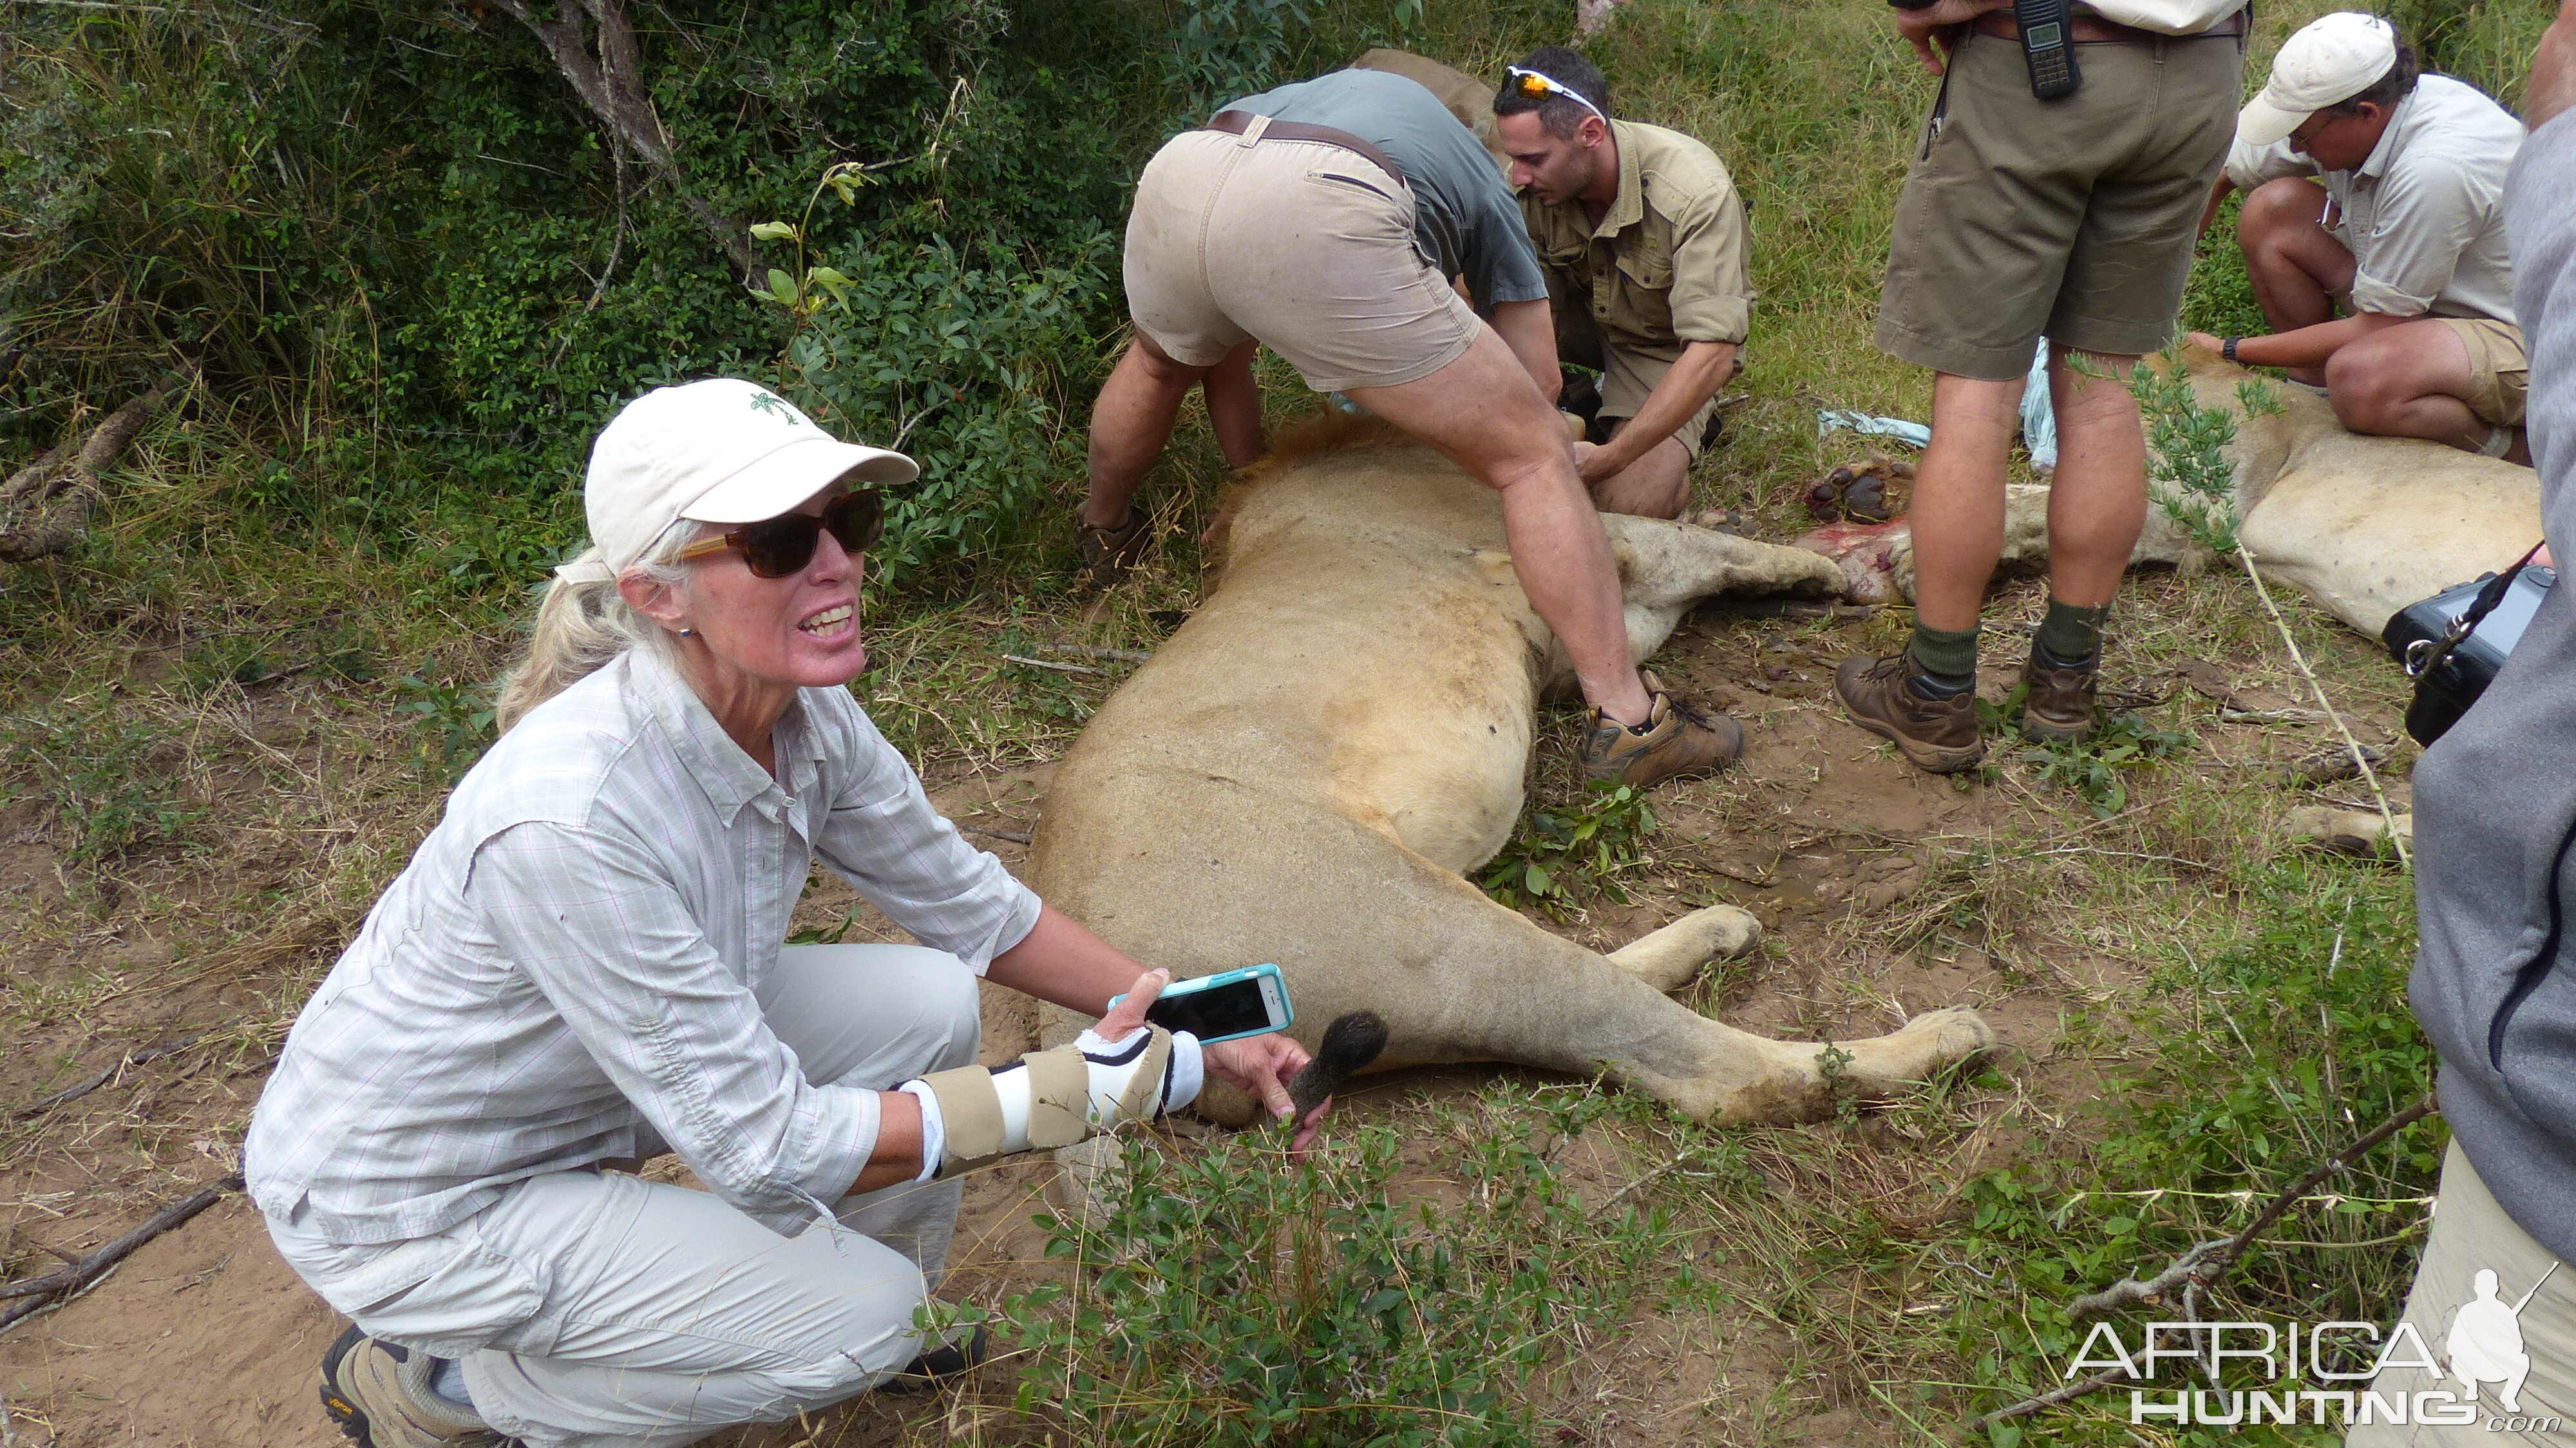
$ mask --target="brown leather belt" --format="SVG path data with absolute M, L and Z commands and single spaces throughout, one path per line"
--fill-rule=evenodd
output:
M 1331 127 L 1270 119 L 1261 138 L 1310 141 L 1333 145 L 1353 152 L 1372 162 L 1400 183 L 1406 182 L 1405 174 L 1379 147 L 1356 135 Z M 1252 113 L 1230 110 L 1216 115 L 1203 129 L 1241 135 L 1246 132 L 1257 117 Z
M 2073 43 L 2135 42 L 2241 36 L 2246 33 L 2246 10 L 2240 9 L 2229 19 L 2206 31 L 2179 36 L 2111 22 L 2096 16 L 2078 14 L 2071 17 L 2070 32 Z M 2017 41 L 2021 38 L 2021 30 L 2013 11 L 2007 9 L 1987 12 L 1972 23 L 1976 33 L 2002 39 Z

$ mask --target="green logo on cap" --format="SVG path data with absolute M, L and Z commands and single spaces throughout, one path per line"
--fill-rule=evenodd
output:
M 754 411 L 772 415 L 782 415 L 781 420 L 791 425 L 811 425 L 801 412 L 772 393 L 763 390 L 755 392 L 748 400 L 749 405 Z

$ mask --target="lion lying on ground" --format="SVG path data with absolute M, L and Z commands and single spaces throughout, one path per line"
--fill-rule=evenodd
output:
M 2283 410 L 2249 417 L 2236 392 L 2253 374 L 2203 353 L 2190 356 L 2188 380 L 2200 405 L 2225 411 L 2237 426 L 2229 451 L 2241 537 L 2267 579 L 2301 588 L 2347 625 L 2376 637 L 2396 610 L 2514 560 L 2541 538 L 2538 487 L 2534 470 L 2424 441 L 2353 434 L 2341 427 L 2325 400 L 2299 388 L 2270 384 Z M 1860 602 L 1912 595 L 1913 562 L 1909 526 L 1902 518 L 1882 524 L 1833 524 L 1797 541 L 1842 562 L 1846 595 Z M 2038 567 L 2047 559 L 2046 485 L 2013 485 L 2007 494 L 2004 564 Z M 2132 563 L 2192 564 L 2207 555 L 2153 507 Z
M 1381 1066 L 1500 1060 L 1583 1074 L 1600 1068 L 1698 1118 L 1737 1121 L 1805 1118 L 1830 1109 L 1836 1084 L 1819 1065 L 1825 1044 L 1778 1042 L 1726 1027 L 1665 998 L 1714 957 L 1747 949 L 1760 929 L 1750 914 L 1726 905 L 1697 911 L 1605 957 L 1541 929 L 1461 878 L 1505 844 L 1519 815 L 1539 692 L 1571 683 L 1571 671 L 1514 579 L 1496 496 L 1430 449 L 1372 421 L 1327 420 L 1291 434 L 1251 475 L 1234 508 L 1223 571 L 1200 610 L 1105 703 L 1055 773 L 1032 845 L 1027 877 L 1040 893 L 1131 955 L 1189 976 L 1269 960 L 1282 966 L 1306 1042 L 1344 1011 L 1374 1009 L 1391 1029 Z M 1824 592 L 1838 577 L 1823 557 L 1671 523 L 1611 516 L 1634 653 L 1651 653 L 1697 600 L 1724 592 Z M 1991 1032 L 1971 1010 L 1928 1012 L 1892 1035 L 1837 1043 L 1842 1088 L 1886 1095 L 1990 1044 Z M 1240 1121 L 1251 1103 L 1232 1093 L 1202 1109 Z

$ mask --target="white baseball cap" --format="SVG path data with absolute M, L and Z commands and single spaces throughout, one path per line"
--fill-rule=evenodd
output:
M 920 475 L 916 462 L 897 451 L 839 442 L 778 394 L 741 379 L 713 379 L 649 392 L 625 406 L 596 439 L 586 475 L 583 500 L 592 547 L 555 571 L 570 581 L 607 581 L 635 562 L 677 521 L 746 524 L 780 516 L 843 477 L 881 486 L 909 483 Z
M 2317 19 L 2291 36 L 2276 55 L 2263 91 L 2240 112 L 2236 138 L 2250 145 L 2267 146 L 2287 137 L 2315 112 L 2351 99 L 2387 75 L 2396 61 L 2397 37 L 2394 28 L 2382 18 L 2357 12 L 2334 12 Z

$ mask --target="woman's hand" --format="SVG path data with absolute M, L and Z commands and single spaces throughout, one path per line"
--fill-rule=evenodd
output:
M 2185 335 L 2186 345 L 2214 356 L 2220 355 L 2223 350 L 2223 339 L 2208 333 L 2196 331 L 2188 331 Z
M 1272 1033 L 1221 1042 L 1204 1047 L 1203 1058 L 1208 1070 L 1257 1097 L 1278 1120 L 1289 1120 L 1294 1108 L 1285 1083 L 1305 1068 L 1311 1058 L 1305 1048 L 1284 1034 Z M 1329 1097 L 1302 1121 L 1291 1145 L 1292 1154 L 1301 1155 L 1310 1148 L 1320 1132 L 1320 1122 L 1332 1106 Z

